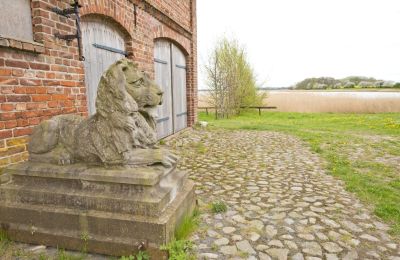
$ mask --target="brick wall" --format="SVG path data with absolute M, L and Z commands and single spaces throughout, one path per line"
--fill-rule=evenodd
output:
M 74 20 L 60 16 L 50 11 L 51 7 L 67 8 L 70 0 L 31 0 L 34 42 L 28 42 L 0 37 L 0 167 L 27 159 L 26 144 L 33 127 L 42 121 L 56 115 L 63 114 L 76 114 L 87 116 L 87 105 L 83 63 L 79 59 L 78 50 L 76 41 L 67 42 L 54 37 L 54 33 L 71 34 L 75 32 Z M 155 38 L 168 38 L 181 48 L 187 55 L 187 68 L 188 125 L 192 126 L 196 119 L 197 95 L 197 83 L 196 58 L 197 54 L 196 35 L 196 0 L 190 0 L 87 0 L 81 0 L 81 17 L 93 15 L 106 17 L 115 21 L 127 35 L 126 44 L 129 57 L 139 64 L 139 68 L 154 76 L 153 50 Z M 136 6 L 136 27 L 135 23 L 134 6 Z

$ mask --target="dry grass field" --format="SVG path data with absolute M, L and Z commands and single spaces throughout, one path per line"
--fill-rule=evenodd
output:
M 363 91 L 269 91 L 264 104 L 270 106 L 276 106 L 278 112 L 303 112 L 322 113 L 326 112 L 335 113 L 383 113 L 400 112 L 400 92 L 396 91 L 392 92 L 374 91 L 367 92 Z M 207 92 L 199 92 L 199 107 L 210 106 Z

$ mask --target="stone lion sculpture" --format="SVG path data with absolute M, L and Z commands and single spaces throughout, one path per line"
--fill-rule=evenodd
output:
M 156 126 L 154 115 L 156 108 L 162 101 L 162 91 L 148 76 L 138 70 L 136 65 L 128 59 L 122 59 L 113 64 L 102 76 L 99 85 L 96 101 L 96 113 L 88 118 L 75 115 L 61 115 L 45 121 L 35 127 L 31 136 L 28 148 L 30 155 L 30 161 L 60 164 L 70 164 L 80 162 L 91 164 L 108 166 L 117 165 L 151 165 L 160 163 L 167 167 L 176 164 L 177 157 L 169 151 L 156 146 L 157 138 L 155 130 Z

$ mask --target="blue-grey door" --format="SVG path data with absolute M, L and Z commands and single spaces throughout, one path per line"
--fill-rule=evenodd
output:
M 156 82 L 162 89 L 164 93 L 163 98 L 163 104 L 158 109 L 157 129 L 158 137 L 161 138 L 168 136 L 181 130 L 187 127 L 187 112 L 186 89 L 186 61 L 185 56 L 179 48 L 172 43 L 166 40 L 158 40 L 155 42 L 154 55 L 155 77 Z

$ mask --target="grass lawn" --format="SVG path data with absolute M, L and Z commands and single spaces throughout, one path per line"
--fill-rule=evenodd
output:
M 374 212 L 392 227 L 391 232 L 396 238 L 400 239 L 400 113 L 380 114 L 360 114 L 301 113 L 263 112 L 260 117 L 257 111 L 248 111 L 230 119 L 214 120 L 214 114 L 206 115 L 203 111 L 199 115 L 199 120 L 208 122 L 211 128 L 278 131 L 287 133 L 297 136 L 308 143 L 314 152 L 318 153 L 325 159 L 327 170 L 333 175 L 343 180 L 346 184 L 347 190 L 355 193 L 365 204 L 373 207 Z

